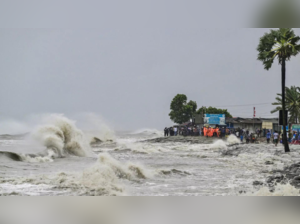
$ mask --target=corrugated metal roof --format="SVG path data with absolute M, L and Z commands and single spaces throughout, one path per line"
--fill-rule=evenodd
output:
M 226 118 L 226 123 L 240 124 L 244 123 L 245 124 L 262 124 L 262 122 L 266 121 L 274 123 L 278 123 L 278 119 L 276 118 L 245 118 L 238 117 L 234 118 Z

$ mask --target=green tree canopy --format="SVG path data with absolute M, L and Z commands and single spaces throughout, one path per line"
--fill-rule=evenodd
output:
M 284 61 L 289 61 L 292 56 L 296 56 L 300 51 L 300 45 L 296 44 L 299 42 L 300 38 L 299 36 L 296 36 L 293 30 L 289 28 L 281 28 L 278 30 L 271 30 L 270 33 L 267 33 L 261 38 L 257 49 L 259 53 L 258 56 L 258 60 L 262 61 L 263 64 L 266 70 L 268 70 L 272 67 L 273 61 L 277 58 L 280 65 Z
M 286 99 L 285 97 L 286 108 L 289 112 L 290 117 L 289 118 L 289 122 L 292 123 L 297 123 L 299 122 L 300 114 L 300 88 L 295 86 L 291 86 L 291 88 L 286 87 Z M 273 113 L 280 111 L 278 110 L 282 110 L 282 94 L 278 94 L 277 93 L 278 97 L 276 97 L 276 102 L 272 103 L 272 105 L 276 105 L 277 107 L 270 112 Z
M 285 95 L 286 91 L 285 83 L 286 77 L 286 61 L 290 60 L 292 56 L 296 56 L 300 51 L 300 45 L 298 44 L 300 37 L 295 35 L 294 31 L 290 28 L 281 28 L 278 30 L 272 30 L 264 35 L 260 40 L 259 44 L 257 48 L 258 52 L 258 60 L 262 61 L 265 69 L 268 70 L 271 68 L 273 63 L 276 58 L 281 66 L 281 89 L 282 95 L 281 103 L 283 111 L 287 110 L 286 109 L 286 99 Z M 289 146 L 287 140 L 286 130 L 287 129 L 283 128 L 283 141 L 285 149 L 285 152 L 290 152 Z M 283 113 L 283 125 L 284 127 L 288 124 L 285 124 L 285 113 Z
M 189 101 L 187 104 L 187 96 L 183 94 L 177 94 L 173 99 L 171 103 L 170 108 L 171 112 L 169 114 L 171 120 L 178 124 L 181 124 L 190 120 L 193 116 L 193 115 L 196 111 L 197 107 L 197 103 L 194 101 Z
M 199 114 L 225 114 L 226 118 L 232 118 L 232 115 L 226 110 L 228 109 L 220 109 L 213 107 L 209 106 L 211 107 L 206 108 L 208 107 L 202 107 L 198 109 L 196 113 Z

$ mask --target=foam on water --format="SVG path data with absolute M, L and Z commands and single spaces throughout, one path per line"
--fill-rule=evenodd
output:
M 215 150 L 218 149 L 227 149 L 227 147 L 226 143 L 222 140 L 217 140 L 217 141 L 210 145 L 209 144 L 209 149 Z
M 37 128 L 33 133 L 33 137 L 37 140 L 47 148 L 52 150 L 56 153 L 58 157 L 62 157 L 66 155 L 66 154 L 70 154 L 83 157 L 89 155 L 91 151 L 88 143 L 85 138 L 84 133 L 76 127 L 75 122 L 67 118 L 62 115 L 51 115 L 48 119 L 48 124 Z
M 142 165 L 130 162 L 124 164 L 111 157 L 108 153 L 99 154 L 99 157 L 96 163 L 90 167 L 86 169 L 81 173 L 71 173 L 61 172 L 53 175 L 31 176 L 4 180 L 5 184 L 13 185 L 10 192 L 6 189 L 0 192 L 10 194 L 17 189 L 20 194 L 27 195 L 31 195 L 27 187 L 21 188 L 27 184 L 36 186 L 39 185 L 44 185 L 49 191 L 50 196 L 57 194 L 54 190 L 59 190 L 60 194 L 89 195 L 95 196 L 106 195 L 126 195 L 124 188 L 120 181 L 121 179 L 132 180 L 145 179 L 151 177 L 152 175 L 151 171 L 142 166 Z M 42 187 L 41 192 L 45 191 Z M 52 186 L 53 190 L 50 190 Z
M 115 142 L 103 142 L 93 147 L 98 159 L 94 158 L 82 158 L 67 155 L 72 153 L 72 148 L 79 148 L 76 144 L 69 144 L 70 150 L 67 146 L 66 140 L 78 142 L 82 149 L 86 152 L 86 135 L 71 121 L 71 128 L 64 128 L 57 124 L 54 119 L 37 129 L 39 142 L 49 149 L 43 154 L 28 155 L 8 153 L 10 157 L 33 163 L 48 162 L 54 161 L 48 164 L 31 164 L 12 162 L 8 159 L 3 161 L 0 179 L 0 191 L 8 195 L 35 195 L 27 192 L 30 184 L 36 195 L 142 195 L 240 195 L 240 192 L 250 192 L 245 195 L 298 195 L 299 191 L 289 185 L 278 185 L 273 193 L 269 188 L 263 187 L 259 189 L 253 186 L 254 181 L 265 183 L 267 177 L 271 175 L 275 169 L 282 169 L 287 165 L 300 161 L 300 146 L 291 146 L 291 152 L 286 154 L 282 146 L 276 147 L 272 144 L 240 144 L 239 139 L 234 136 L 230 136 L 225 140 L 217 140 L 212 144 L 192 144 L 188 142 L 176 142 L 176 140 L 163 143 L 159 142 L 145 142 L 140 139 L 151 139 L 154 135 L 146 133 L 135 134 L 122 132 Z M 22 148 L 22 144 L 12 143 L 17 148 Z M 13 148 L 4 144 L 2 150 Z M 54 160 L 60 154 L 66 158 Z M 1 184 L 7 184 L 2 186 L 5 190 L 1 191 Z M 80 130 L 78 135 L 74 129 Z M 35 187 L 41 185 L 41 190 Z M 146 168 L 143 164 L 147 164 Z
M 231 135 L 227 138 L 227 142 L 230 144 L 238 144 L 242 142 L 234 135 Z
M 116 175 L 120 178 L 124 178 L 130 180 L 132 180 L 136 178 L 140 178 L 144 179 L 148 178 L 152 176 L 151 172 L 147 171 L 143 166 L 139 164 L 135 164 L 131 162 L 126 163 L 128 164 L 123 164 L 118 161 L 112 157 L 107 153 L 103 153 L 99 155 L 98 162 L 99 163 L 106 165 L 112 169 Z
M 275 186 L 275 190 L 271 192 L 269 188 L 265 186 L 259 189 L 259 190 L 252 193 L 244 194 L 247 196 L 300 196 L 300 190 L 296 188 L 288 183 L 289 184 L 278 184 Z

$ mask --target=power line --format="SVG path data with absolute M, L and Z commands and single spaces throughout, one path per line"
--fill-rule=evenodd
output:
M 251 104 L 239 105 L 230 105 L 216 106 L 214 107 L 236 107 L 249 106 L 264 105 L 270 105 L 273 103 L 255 103 Z

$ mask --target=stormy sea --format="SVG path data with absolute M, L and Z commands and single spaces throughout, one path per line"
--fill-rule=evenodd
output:
M 285 153 L 281 145 L 276 147 L 272 144 L 243 144 L 234 135 L 222 140 L 199 137 L 163 137 L 163 131 L 148 129 L 134 131 L 116 132 L 110 129 L 89 131 L 81 130 L 74 121 L 62 115 L 52 115 L 47 121 L 25 134 L 15 135 L 5 134 L 0 136 L 0 196 L 7 196 L 132 196 L 223 196 L 232 195 L 236 196 L 261 195 L 275 196 L 280 195 L 299 195 L 298 183 L 300 183 L 300 146 L 291 146 L 291 153 Z

